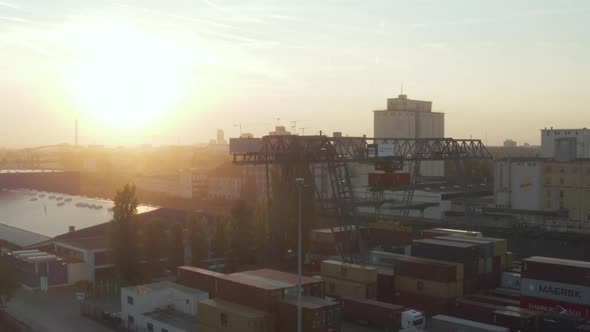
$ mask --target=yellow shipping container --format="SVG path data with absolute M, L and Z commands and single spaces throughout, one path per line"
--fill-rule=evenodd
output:
M 376 283 L 377 279 L 377 271 L 375 267 L 345 263 L 337 261 L 328 260 L 321 263 L 321 275 L 324 277 L 329 277 L 366 284 L 372 283 Z
M 357 283 L 345 280 L 329 277 L 323 277 L 325 284 L 326 289 L 325 290 L 326 295 L 333 297 L 344 297 L 367 298 L 367 294 L 371 295 L 371 292 L 375 290 L 376 286 L 375 284 L 371 285 L 362 283 Z
M 206 326 L 211 331 L 218 329 L 229 332 L 271 332 L 274 328 L 272 317 L 267 313 L 244 306 L 216 299 L 210 299 L 199 302 L 198 307 L 198 324 Z
M 504 255 L 507 251 L 507 243 L 506 239 L 499 238 L 483 237 L 478 237 L 477 240 L 481 240 L 490 241 L 493 243 L 493 256 L 500 256 Z M 450 236 L 463 237 L 467 237 L 462 235 L 453 234 Z
M 463 296 L 463 281 L 446 283 L 401 276 L 395 276 L 395 287 L 396 291 L 412 293 L 448 299 Z

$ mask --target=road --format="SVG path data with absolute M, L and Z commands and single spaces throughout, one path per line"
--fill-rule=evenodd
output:
M 8 303 L 7 312 L 12 316 L 31 327 L 36 332 L 111 332 L 113 331 L 95 322 L 80 315 L 80 311 L 78 301 L 72 296 L 50 296 L 40 293 L 34 293 L 20 288 L 16 293 L 14 298 Z

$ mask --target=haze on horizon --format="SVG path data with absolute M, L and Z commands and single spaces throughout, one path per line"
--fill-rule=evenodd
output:
M 538 145 L 541 127 L 590 127 L 588 116 L 590 76 L 590 1 L 517 1 L 361 1 L 339 0 L 307 1 L 172 0 L 164 2 L 155 0 L 51 0 L 0 0 L 0 146 L 16 147 L 73 142 L 74 119 L 80 119 L 80 144 L 128 145 L 133 144 L 193 144 L 214 137 L 216 128 L 224 128 L 227 137 L 238 136 L 238 123 L 242 123 L 243 131 L 263 136 L 278 122 L 288 127 L 293 119 L 309 133 L 340 131 L 352 135 L 372 135 L 372 110 L 385 108 L 386 98 L 398 95 L 401 83 L 410 98 L 434 101 L 433 110 L 446 113 L 446 136 L 486 138 L 489 145 L 498 145 L 507 138 Z

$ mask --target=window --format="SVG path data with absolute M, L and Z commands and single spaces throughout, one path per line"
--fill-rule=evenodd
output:
M 572 169 L 572 173 L 575 174 L 577 174 L 578 170 L 578 168 L 577 167 L 573 167 Z
M 560 198 L 564 198 L 564 191 L 562 190 L 559 191 L 560 195 Z
M 134 325 L 134 317 L 130 315 L 128 317 L 128 327 L 133 327 Z
M 131 296 L 127 296 L 127 303 L 131 305 L 135 304 L 134 303 L 134 298 Z
M 154 327 L 152 323 L 147 323 L 147 329 L 149 332 L 153 332 L 154 331 Z
M 545 183 L 546 185 L 550 185 L 551 183 L 551 177 L 550 179 L 549 177 L 545 179 Z
M 563 178 L 560 178 L 560 184 L 563 185 L 564 185 L 565 182 Z
M 565 173 L 565 168 L 564 167 L 560 167 L 560 173 Z
M 552 201 L 548 200 L 546 202 L 546 207 L 547 209 L 551 209 L 551 202 Z

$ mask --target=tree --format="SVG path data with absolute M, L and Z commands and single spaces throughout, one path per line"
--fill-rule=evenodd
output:
M 5 262 L 4 258 L 0 257 L 0 308 L 4 307 L 10 300 L 14 294 L 14 293 L 20 286 L 20 284 L 15 273 Z
M 214 256 L 220 258 L 225 257 L 227 253 L 228 241 L 227 226 L 227 222 L 222 218 L 217 218 L 216 225 L 215 234 L 213 238 L 213 252 Z
M 177 222 L 172 224 L 168 238 L 168 257 L 169 267 L 176 271 L 177 267 L 184 265 L 184 250 L 183 233 L 183 229 L 181 224 Z
M 147 262 L 147 270 L 152 277 L 159 275 L 161 271 L 161 260 L 164 247 L 163 243 L 164 235 L 164 226 L 162 221 L 158 219 L 149 222 L 143 234 L 142 241 L 143 254 Z
M 194 216 L 189 222 L 189 241 L 191 249 L 192 264 L 197 267 L 201 261 L 208 258 L 209 250 L 209 235 L 207 231 L 207 223 L 206 219 L 197 220 Z
M 231 210 L 230 239 L 230 243 L 232 252 L 232 256 L 236 259 L 238 263 L 243 264 L 248 263 L 250 255 L 252 254 L 253 244 L 252 240 L 254 232 L 253 211 L 247 203 L 243 199 L 238 199 L 234 204 Z
M 136 195 L 136 189 L 134 185 L 130 184 L 126 184 L 123 188 L 117 191 L 114 200 L 115 205 L 113 209 L 114 215 L 111 224 L 111 246 L 114 252 L 115 267 L 119 277 L 124 284 L 133 284 L 141 280 L 141 276 L 139 268 L 139 256 L 136 223 L 137 207 L 138 203 Z

